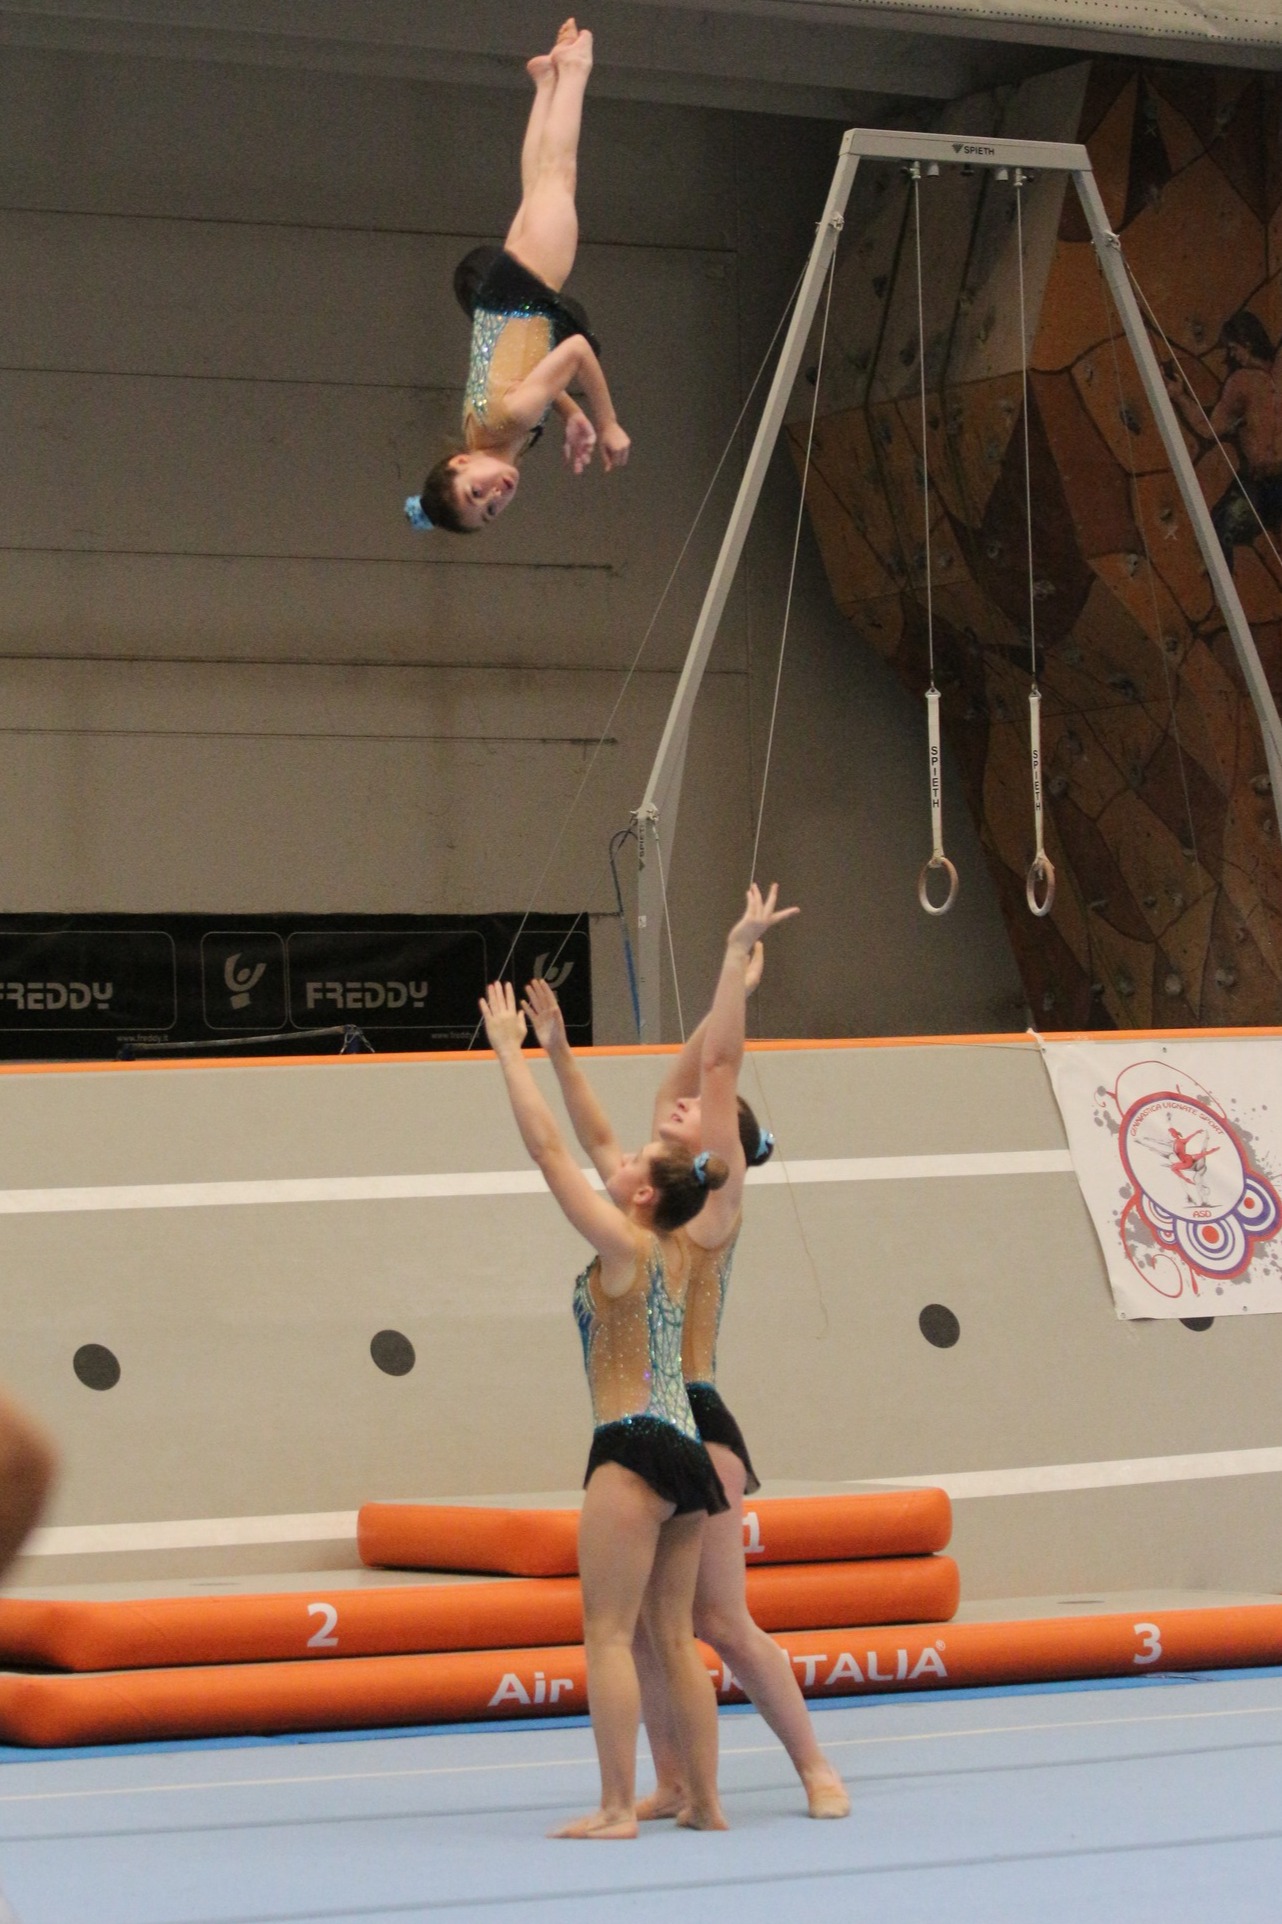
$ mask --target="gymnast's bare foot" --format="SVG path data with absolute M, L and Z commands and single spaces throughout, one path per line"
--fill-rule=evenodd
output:
M 556 67 L 575 66 L 590 70 L 593 64 L 593 36 L 590 30 L 577 30 L 573 38 L 564 40 L 560 34 L 551 56 Z M 567 26 L 572 26 L 573 22 L 566 22 Z
M 638 1832 L 636 1813 L 627 1810 L 609 1811 L 600 1808 L 584 1817 L 570 1821 L 547 1834 L 552 1838 L 587 1840 L 612 1840 L 635 1839 Z
M 636 1815 L 639 1823 L 677 1817 L 690 1800 L 683 1786 L 668 1787 L 658 1785 L 653 1793 L 639 1800 L 636 1806 Z
M 550 53 L 531 57 L 526 63 L 526 71 L 537 88 L 555 77 L 555 67 Z
M 558 31 L 556 46 L 566 46 L 572 44 L 578 36 L 578 30 L 575 18 L 571 16 L 564 21 Z
M 818 1819 L 840 1819 L 849 1815 L 851 1807 L 849 1795 L 838 1773 L 830 1764 L 825 1764 L 802 1775 L 802 1781 L 807 1795 L 809 1816 Z
M 676 1820 L 679 1827 L 703 1831 L 724 1831 L 730 1829 L 718 1800 L 702 1805 L 691 1800 L 682 1806 Z

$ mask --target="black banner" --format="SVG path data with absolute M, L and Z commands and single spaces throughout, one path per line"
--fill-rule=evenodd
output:
M 378 1052 L 466 1048 L 477 1025 L 477 1002 L 487 982 L 502 972 L 520 988 L 535 974 L 545 974 L 559 993 L 570 1039 L 581 1046 L 593 1039 L 588 918 L 532 913 L 521 930 L 521 916 L 239 916 L 25 915 L 0 917 L 0 1058 L 15 1060 L 111 1058 L 128 1045 L 144 1055 L 149 1044 L 190 1045 L 191 1053 L 306 1053 L 339 1045 L 307 1037 L 305 1031 L 354 1026 Z

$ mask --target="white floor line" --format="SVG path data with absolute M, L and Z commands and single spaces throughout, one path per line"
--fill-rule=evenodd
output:
M 597 1761 L 594 1753 L 581 1756 L 510 1762 L 428 1766 L 386 1771 L 343 1772 L 131 1786 L 117 1786 L 0 1794 L 0 1805 L 311 1785 L 457 1776 L 471 1774 L 500 1774 L 593 1766 Z M 865 1748 L 1046 1732 L 1177 1723 L 1282 1715 L 1282 1702 L 1275 1705 L 1088 1719 L 1067 1719 L 825 1740 L 824 1749 Z M 781 1750 L 773 1743 L 747 1746 L 721 1745 L 722 1757 L 762 1755 Z

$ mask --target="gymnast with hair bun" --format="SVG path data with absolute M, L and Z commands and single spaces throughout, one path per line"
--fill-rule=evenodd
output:
M 480 1004 L 488 1039 L 501 1065 L 518 1130 L 563 1212 L 596 1253 L 575 1284 L 573 1306 L 581 1337 L 594 1420 L 578 1543 L 590 1709 L 601 1774 L 599 1809 L 554 1831 L 554 1837 L 626 1839 L 637 1836 L 636 1753 L 641 1701 L 633 1645 L 644 1603 L 648 1651 L 662 1682 L 686 1792 L 679 1821 L 695 1829 L 726 1829 L 717 1791 L 717 1717 L 715 1691 L 694 1641 L 692 1614 L 702 1535 L 707 1516 L 727 1509 L 727 1499 L 695 1425 L 682 1374 L 681 1344 L 690 1250 L 677 1233 L 728 1178 L 720 1158 L 655 1140 L 633 1154 L 615 1156 L 601 1196 L 567 1147 L 521 1049 L 527 1024 L 508 984 L 492 984 Z
M 526 63 L 536 89 L 521 154 L 522 199 L 503 246 L 475 247 L 456 267 L 453 289 L 474 327 L 462 418 L 463 448 L 440 459 L 429 472 L 419 495 L 408 497 L 404 509 L 412 527 L 470 533 L 488 525 L 508 508 L 520 484 L 519 461 L 541 434 L 548 413 L 555 409 L 563 421 L 565 462 L 576 476 L 587 469 L 596 450 L 606 472 L 627 463 L 631 440 L 618 422 L 587 315 L 577 302 L 561 293 L 577 251 L 576 171 L 582 107 L 593 58 L 592 35 L 570 19 L 563 23 L 552 51 Z M 586 398 L 588 413 L 578 406 L 568 391 L 577 383 Z
M 763 963 L 762 935 L 797 910 L 776 910 L 777 886 L 763 899 L 755 884 L 748 891 L 746 914 L 730 932 L 711 1010 L 681 1050 L 657 1094 L 652 1130 L 657 1140 L 696 1154 L 711 1150 L 725 1161 L 730 1176 L 676 1238 L 685 1247 L 689 1273 L 682 1350 L 683 1372 L 698 1428 L 730 1501 L 727 1511 L 710 1516 L 702 1540 L 694 1613 L 695 1630 L 721 1657 L 786 1749 L 801 1779 L 812 1818 L 844 1818 L 851 1807 L 842 1780 L 820 1748 L 793 1668 L 774 1640 L 757 1626 L 747 1608 L 743 1529 L 743 1498 L 760 1487 L 741 1430 L 716 1388 L 716 1344 L 739 1232 L 746 1170 L 767 1160 L 775 1145 L 736 1088 L 744 1051 L 746 998 L 760 980 Z M 606 1180 L 622 1152 L 570 1050 L 555 997 L 545 983 L 534 983 L 525 1002 L 540 1042 L 549 1054 L 580 1143 Z M 657 1775 L 656 1790 L 637 1805 L 641 1820 L 682 1814 L 690 1788 L 670 1704 L 643 1613 L 636 1653 L 647 1730 Z

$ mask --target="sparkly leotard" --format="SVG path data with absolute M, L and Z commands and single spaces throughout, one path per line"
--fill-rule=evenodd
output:
M 700 1436 L 685 1387 L 681 1360 L 688 1259 L 685 1244 L 652 1235 L 638 1253 L 633 1280 L 623 1293 L 608 1297 L 599 1285 L 600 1258 L 595 1258 L 576 1280 L 573 1301 L 593 1408 L 595 1432 L 586 1481 L 603 1461 L 617 1461 L 641 1476 L 681 1514 L 701 1508 L 716 1514 L 728 1505 Z
M 689 1270 L 682 1347 L 683 1375 L 702 1441 L 721 1444 L 740 1458 L 747 1473 L 746 1491 L 750 1494 L 760 1487 L 741 1430 L 716 1388 L 716 1350 L 736 1246 L 743 1219 L 739 1216 L 723 1242 L 711 1250 L 696 1243 L 683 1231 L 678 1234 L 688 1251 Z
M 478 305 L 474 312 L 470 359 L 463 406 L 464 425 L 476 424 L 470 439 L 482 446 L 488 441 L 498 443 L 510 439 L 514 431 L 503 410 L 504 395 L 533 371 L 552 349 L 553 327 L 548 317 L 537 313 L 515 314 L 491 311 Z M 530 435 L 536 438 L 551 409 L 547 409 Z
M 473 447 L 501 445 L 518 432 L 504 414 L 504 395 L 529 375 L 553 348 L 572 335 L 581 334 L 600 352 L 586 312 L 576 300 L 549 286 L 504 248 L 485 246 L 472 249 L 457 266 L 454 277 L 455 295 L 474 325 L 463 409 L 464 430 Z M 526 447 L 541 435 L 544 418 L 529 432 Z

